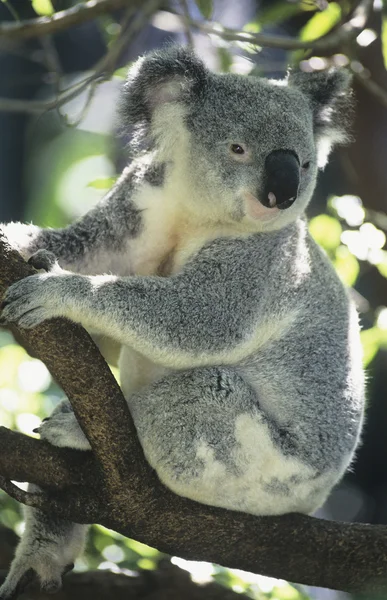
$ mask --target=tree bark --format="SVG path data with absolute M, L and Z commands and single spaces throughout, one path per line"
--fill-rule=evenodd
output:
M 202 505 L 177 496 L 163 486 L 144 458 L 126 402 L 107 365 L 89 336 L 81 327 L 61 319 L 54 319 L 32 330 L 16 330 L 19 340 L 46 364 L 69 398 L 80 423 L 92 446 L 93 453 L 55 448 L 46 443 L 0 428 L 0 469 L 2 487 L 18 500 L 78 522 L 95 522 L 171 554 L 175 554 L 191 560 L 204 560 L 305 584 L 384 596 L 387 589 L 387 527 L 339 523 L 294 514 L 277 517 L 258 517 Z M 35 272 L 32 268 L 0 238 L 0 295 L 14 281 Z M 46 492 L 41 495 L 31 495 L 12 486 L 9 479 L 38 483 Z

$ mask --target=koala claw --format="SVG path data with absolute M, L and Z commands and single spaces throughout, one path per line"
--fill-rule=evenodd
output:
M 15 322 L 20 326 L 26 328 L 32 328 L 46 320 L 56 316 L 60 316 L 60 310 L 62 299 L 61 297 L 59 277 L 49 274 L 40 274 L 30 276 L 18 281 L 9 287 L 3 298 L 1 318 L 7 322 Z
M 48 555 L 40 567 L 33 559 L 34 565 L 26 567 L 25 563 L 21 561 L 14 565 L 12 570 L 11 577 L 7 579 L 5 583 L 0 588 L 0 600 L 16 600 L 26 589 L 33 582 L 38 581 L 40 590 L 48 594 L 53 594 L 59 591 L 62 587 L 62 579 L 67 573 L 73 569 L 74 563 L 69 564 L 63 567 L 50 561 Z
M 51 271 L 52 268 L 57 265 L 56 257 L 53 253 L 45 249 L 41 249 L 36 252 L 28 259 L 28 263 L 32 265 L 35 269 L 42 269 L 46 271 Z

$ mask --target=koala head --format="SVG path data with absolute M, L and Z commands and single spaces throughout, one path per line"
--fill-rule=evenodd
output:
M 120 116 L 123 124 L 137 127 L 148 139 L 149 147 L 156 155 L 156 160 L 168 162 L 170 182 L 179 188 L 179 196 L 186 210 L 219 223 L 236 223 L 250 231 L 268 231 L 278 229 L 290 223 L 303 213 L 315 187 L 318 168 L 324 165 L 332 144 L 346 140 L 344 116 L 348 113 L 350 76 L 344 69 L 310 73 L 292 71 L 286 80 L 278 82 L 255 77 L 232 74 L 216 74 L 209 71 L 198 57 L 184 48 L 172 47 L 140 58 L 129 73 L 122 97 Z

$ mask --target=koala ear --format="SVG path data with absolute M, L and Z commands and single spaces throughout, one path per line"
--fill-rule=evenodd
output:
M 164 50 L 151 53 L 139 59 L 129 71 L 121 100 L 120 115 L 127 125 L 134 125 L 142 123 L 150 123 L 153 112 L 157 107 L 166 103 L 177 102 L 187 103 L 202 96 L 206 90 L 208 72 L 202 61 L 186 48 L 173 46 Z
M 289 72 L 288 81 L 288 86 L 298 88 L 308 99 L 313 115 L 314 132 L 318 150 L 319 166 L 324 166 L 332 146 L 337 143 L 342 143 L 349 140 L 348 130 L 351 117 L 352 97 L 350 86 L 352 78 L 349 72 L 344 69 L 330 69 L 323 71 L 316 71 L 311 73 L 300 71 Z

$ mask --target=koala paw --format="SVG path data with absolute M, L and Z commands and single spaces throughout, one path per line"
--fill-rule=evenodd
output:
M 62 588 L 62 577 L 74 568 L 74 564 L 69 564 L 63 567 L 55 558 L 56 554 L 55 547 L 51 547 L 48 543 L 46 548 L 36 548 L 34 553 L 27 552 L 23 555 L 16 556 L 6 580 L 0 588 L 0 600 L 16 600 L 20 594 L 22 594 L 27 587 L 35 581 L 39 582 L 40 591 L 50 594 L 57 592 Z
M 90 450 L 90 445 L 79 424 L 72 410 L 68 400 L 64 400 L 58 405 L 49 418 L 44 420 L 40 426 L 33 431 L 40 434 L 41 438 L 58 447 L 68 447 L 80 450 Z
M 3 297 L 1 320 L 5 322 L 13 322 L 24 328 L 31 328 L 36 326 L 48 319 L 60 316 L 67 316 L 66 312 L 68 296 L 68 287 L 69 279 L 77 276 L 61 271 L 58 266 L 53 272 L 34 275 L 24 278 L 10 286 Z
M 51 252 L 45 249 L 41 249 L 36 252 L 28 259 L 28 263 L 38 270 L 44 270 L 48 272 L 52 270 L 55 267 L 59 267 L 55 255 Z

